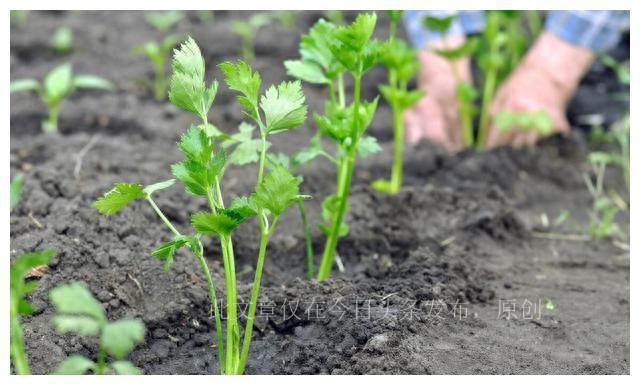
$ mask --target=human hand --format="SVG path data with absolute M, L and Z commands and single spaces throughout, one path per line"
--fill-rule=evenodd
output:
M 469 58 L 460 59 L 453 62 L 448 61 L 429 50 L 435 48 L 453 48 L 465 42 L 463 37 L 453 37 L 444 42 L 438 42 L 419 52 L 419 58 L 421 65 L 418 77 L 418 84 L 419 88 L 426 91 L 426 96 L 410 109 L 405 112 L 406 140 L 413 144 L 424 138 L 428 139 L 439 144 L 452 151 L 459 150 L 464 147 L 456 93 L 456 86 L 459 79 L 471 83 L 471 71 Z
M 492 104 L 491 114 L 494 118 L 499 112 L 528 112 L 545 111 L 551 120 L 553 129 L 551 133 L 568 132 L 570 127 L 565 114 L 567 104 L 580 80 L 589 67 L 593 59 L 593 54 L 588 50 L 563 41 L 548 32 L 544 32 L 518 67 L 509 77 L 500 88 L 496 94 Z M 505 144 L 510 144 L 517 147 L 527 144 L 534 144 L 542 135 L 536 131 L 523 132 L 516 128 L 508 131 L 502 131 L 492 123 L 487 134 L 486 147 L 489 148 Z

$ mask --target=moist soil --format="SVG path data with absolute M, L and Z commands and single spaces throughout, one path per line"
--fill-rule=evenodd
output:
M 371 190 L 370 182 L 388 174 L 391 161 L 390 110 L 382 102 L 369 132 L 379 139 L 384 151 L 358 161 L 347 218 L 351 230 L 337 248 L 345 269 L 324 282 L 308 281 L 300 217 L 293 208 L 284 216 L 269 246 L 247 374 L 629 374 L 629 256 L 627 240 L 589 240 L 583 236 L 592 203 L 583 179 L 590 147 L 579 129 L 567 137 L 553 136 L 535 147 L 450 154 L 426 141 L 405 150 L 405 188 L 393 197 Z M 145 23 L 141 12 L 31 12 L 26 26 L 11 29 L 11 78 L 40 77 L 57 64 L 72 61 L 76 73 L 92 73 L 115 81 L 118 92 L 77 92 L 62 109 L 59 134 L 41 134 L 39 127 L 44 108 L 34 95 L 11 94 L 11 173 L 25 172 L 24 196 L 10 216 L 11 260 L 22 253 L 47 248 L 58 251 L 31 298 L 37 311 L 23 320 L 28 357 L 34 374 L 50 374 L 67 355 L 77 353 L 96 358 L 96 340 L 57 333 L 51 327 L 53 310 L 46 293 L 59 284 L 82 280 L 103 304 L 111 320 L 131 316 L 145 321 L 148 335 L 129 357 L 145 374 L 210 374 L 218 371 L 206 285 L 193 256 L 181 251 L 169 273 L 149 252 L 171 236 L 149 207 L 138 202 L 110 218 L 102 217 L 90 204 L 118 181 L 152 183 L 170 178 L 169 165 L 181 159 L 175 143 L 193 118 L 165 102 L 156 102 L 143 85 L 152 73 L 148 61 L 129 55 L 129 47 L 161 36 Z M 266 85 L 287 78 L 281 61 L 296 57 L 298 38 L 321 14 L 302 11 L 293 30 L 274 24 L 263 28 L 256 37 L 256 66 Z M 609 96 L 624 92 L 611 72 L 596 63 L 569 108 L 571 122 L 580 126 L 586 115 L 599 115 L 606 124 L 620 117 L 628 103 Z M 193 35 L 203 50 L 211 74 L 222 79 L 214 64 L 237 57 L 241 41 L 230 32 L 231 19 L 248 16 L 243 12 L 216 12 L 213 23 L 204 23 L 192 12 L 175 30 Z M 246 304 L 257 254 L 258 234 L 256 223 L 248 222 L 234 237 L 242 311 Z M 300 170 L 305 179 L 302 190 L 315 198 L 307 203 L 311 223 L 318 223 L 322 198 L 334 191 L 335 169 L 320 160 Z M 207 205 L 177 186 L 157 194 L 157 203 L 181 231 L 189 232 L 189 215 Z M 231 92 L 222 86 L 209 119 L 229 132 L 243 119 Z M 226 199 L 252 191 L 256 169 L 230 167 L 223 183 Z M 74 29 L 74 53 L 61 57 L 50 53 L 46 43 L 54 30 L 63 24 Z M 291 153 L 307 143 L 315 128 L 310 118 L 301 130 L 274 138 L 274 150 Z M 204 246 L 220 298 L 224 289 L 219 247 L 209 238 Z M 372 98 L 386 74 L 377 68 L 364 80 L 364 96 Z M 619 170 L 609 169 L 606 186 L 619 192 L 627 202 L 629 197 Z M 322 109 L 324 90 L 304 85 L 311 111 Z M 322 252 L 324 237 L 314 226 L 313 239 L 316 256 Z M 617 218 L 624 233 L 628 235 L 629 211 L 621 211 Z M 555 226 L 555 219 L 564 209 L 571 213 L 571 220 Z M 628 57 L 628 45 L 616 50 L 618 57 Z M 376 34 L 386 36 L 386 22 L 382 21 Z M 599 98 L 603 102 L 589 108 L 588 101 Z

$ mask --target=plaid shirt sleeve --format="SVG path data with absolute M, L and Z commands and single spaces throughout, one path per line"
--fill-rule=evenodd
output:
M 620 38 L 621 32 L 629 28 L 629 11 L 609 11 L 605 10 L 589 11 L 571 11 L 550 11 L 545 24 L 546 29 L 560 38 L 570 43 L 590 49 L 597 52 L 605 51 L 615 46 Z
M 572 10 L 570 11 L 549 11 L 545 25 L 546 29 L 560 38 L 570 43 L 584 47 L 599 52 L 605 51 L 615 46 L 620 38 L 621 32 L 629 28 L 629 11 L 582 11 Z M 445 17 L 454 14 L 458 16 L 445 36 L 462 36 L 479 32 L 484 29 L 485 21 L 483 11 L 407 11 L 404 15 L 405 25 L 409 39 L 416 48 L 423 48 L 427 44 L 442 38 L 441 34 L 428 30 L 423 26 L 422 21 L 425 16 Z
M 403 15 L 408 37 L 415 48 L 424 48 L 428 43 L 439 40 L 443 37 L 440 33 L 434 31 L 430 31 L 424 27 L 422 21 L 426 16 L 445 17 L 454 14 L 458 16 L 453 22 L 446 36 L 463 36 L 479 32 L 483 30 L 485 24 L 484 11 L 417 11 L 406 11 Z

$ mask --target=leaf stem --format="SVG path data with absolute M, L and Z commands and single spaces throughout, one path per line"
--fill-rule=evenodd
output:
M 489 124 L 490 112 L 490 108 L 497 83 L 497 69 L 492 66 L 487 72 L 483 89 L 481 113 L 479 124 L 479 128 L 478 137 L 476 143 L 476 147 L 480 149 L 484 148 Z
M 21 375 L 29 375 L 30 371 L 24 345 L 24 340 L 22 328 L 20 324 L 19 315 L 17 308 L 18 304 L 14 304 L 11 300 L 10 340 L 10 352 L 15 370 L 16 374 Z
M 314 258 L 313 241 L 308 221 L 307 219 L 304 201 L 298 201 L 299 214 L 300 213 L 305 241 L 307 260 L 307 278 L 312 281 L 314 272 Z
M 174 235 L 175 236 L 180 236 L 181 234 L 172 224 L 169 220 L 163 213 L 153 200 L 149 194 L 146 198 L 146 199 L 160 218 L 167 226 Z
M 403 170 L 404 131 L 402 111 L 398 105 L 394 104 L 392 107 L 394 126 L 394 155 L 391 178 L 391 194 L 395 194 L 399 192 L 402 186 Z

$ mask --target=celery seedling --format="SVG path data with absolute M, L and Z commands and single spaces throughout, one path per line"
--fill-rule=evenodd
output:
M 56 287 L 50 293 L 50 299 L 56 310 L 56 315 L 53 319 L 53 323 L 57 332 L 62 334 L 73 332 L 83 336 L 99 336 L 99 346 L 97 362 L 83 356 L 76 354 L 67 357 L 56 370 L 54 374 L 65 375 L 81 375 L 91 371 L 96 375 L 104 374 L 107 369 L 121 375 L 132 375 L 141 374 L 140 370 L 125 358 L 136 346 L 144 340 L 145 326 L 141 320 L 120 320 L 109 322 L 105 311 L 101 303 L 95 299 L 87 288 L 78 283 L 71 283 Z M 117 359 L 109 363 L 106 360 L 107 354 Z
M 409 108 L 419 101 L 426 94 L 421 90 L 408 91 L 408 83 L 417 73 L 419 64 L 415 51 L 405 42 L 396 38 L 397 24 L 403 11 L 388 11 L 391 22 L 390 36 L 383 48 L 380 61 L 384 64 L 388 71 L 389 84 L 379 86 L 380 92 L 392 108 L 394 139 L 394 157 L 391 176 L 391 180 L 381 179 L 377 180 L 372 184 L 376 190 L 394 195 L 400 191 L 402 184 L 403 160 L 404 130 L 403 114 Z
M 241 38 L 242 56 L 245 61 L 251 61 L 255 59 L 254 42 L 255 36 L 259 29 L 266 25 L 270 22 L 270 16 L 266 13 L 256 13 L 251 15 L 247 21 L 238 19 L 233 21 L 232 26 L 232 30 Z
M 317 277 L 319 281 L 329 277 L 335 259 L 338 239 L 348 234 L 348 226 L 342 220 L 347 209 L 353 171 L 357 154 L 363 156 L 380 149 L 374 138 L 363 136 L 373 117 L 377 106 L 377 98 L 371 102 L 361 101 L 361 81 L 364 74 L 377 63 L 382 51 L 380 42 L 370 39 L 376 24 L 376 14 L 359 14 L 351 26 L 337 27 L 331 23 L 321 20 L 313 26 L 308 35 L 303 36 L 300 45 L 301 60 L 284 62 L 289 74 L 311 83 L 326 84 L 329 90 L 330 98 L 326 105 L 324 115 L 315 114 L 315 119 L 321 134 L 335 141 L 337 147 L 336 156 L 326 156 L 338 166 L 336 194 L 325 198 L 322 205 L 324 223 L 318 226 L 327 236 L 323 255 Z M 351 105 L 346 106 L 343 75 L 346 71 L 354 78 L 353 97 Z M 321 148 L 315 151 L 316 155 L 327 155 Z
M 146 21 L 152 26 L 158 30 L 163 32 L 167 31 L 184 18 L 184 12 L 177 10 L 172 10 L 168 11 L 151 11 L 145 12 L 144 16 Z
M 496 126 L 503 132 L 507 132 L 513 130 L 518 130 L 524 132 L 537 132 L 543 135 L 548 135 L 552 133 L 553 129 L 553 125 L 550 116 L 543 109 L 538 111 L 527 111 L 519 112 L 503 111 L 498 113 L 494 118 Z
M 456 81 L 456 95 L 458 106 L 458 110 L 461 123 L 463 140 L 466 147 L 472 147 L 474 143 L 473 120 L 476 113 L 476 108 L 474 103 L 478 96 L 477 92 L 473 85 L 463 80 L 457 66 L 456 61 L 470 56 L 476 51 L 479 41 L 475 38 L 469 38 L 461 45 L 455 48 L 449 47 L 446 38 L 444 38 L 444 49 L 433 49 L 434 53 L 444 58 L 449 64 Z M 425 27 L 443 34 L 449 30 L 456 16 L 452 15 L 442 18 L 427 16 L 423 21 Z
M 73 40 L 73 34 L 71 29 L 67 27 L 61 27 L 56 30 L 50 41 L 50 45 L 54 52 L 58 54 L 65 54 L 71 52 L 72 48 Z
M 26 375 L 30 374 L 30 370 L 25 350 L 22 328 L 20 322 L 20 315 L 31 315 L 33 311 L 31 304 L 25 298 L 38 287 L 38 281 L 25 281 L 26 274 L 32 269 L 39 266 L 48 264 L 55 253 L 53 250 L 49 249 L 44 251 L 25 254 L 20 256 L 11 264 L 10 271 L 10 349 L 11 359 L 16 373 L 20 375 Z
M 167 36 L 160 42 L 151 41 L 137 46 L 132 47 L 132 53 L 138 55 L 144 55 L 150 60 L 153 65 L 154 74 L 153 89 L 155 99 L 159 101 L 164 100 L 166 96 L 167 83 L 166 66 L 166 62 L 173 48 L 178 44 L 182 37 L 174 34 Z
M 587 188 L 591 195 L 593 200 L 592 210 L 590 214 L 590 222 L 588 228 L 588 233 L 591 238 L 599 240 L 611 236 L 624 237 L 622 232 L 615 222 L 615 218 L 619 210 L 612 199 L 604 193 L 604 178 L 607 164 L 611 163 L 611 158 L 605 153 L 595 152 L 590 154 L 589 160 L 595 173 L 595 182 L 585 172 L 583 175 Z
M 22 193 L 23 187 L 23 180 L 24 178 L 22 173 L 17 173 L 11 181 L 10 184 L 10 210 L 12 210 L 18 203 L 20 199 Z
M 287 207 L 306 197 L 299 194 L 299 180 L 283 167 L 278 167 L 264 177 L 264 172 L 270 136 L 299 126 L 305 121 L 307 109 L 299 82 L 284 82 L 277 86 L 272 86 L 260 97 L 261 76 L 244 62 L 220 64 L 229 88 L 240 93 L 238 99 L 246 116 L 250 117 L 260 129 L 260 139 L 253 139 L 251 126 L 244 124 L 239 134 L 225 135 L 208 122 L 207 116 L 218 88 L 215 79 L 208 88 L 205 83 L 205 64 L 199 46 L 190 38 L 175 51 L 170 82 L 169 98 L 174 105 L 199 117 L 202 124 L 190 127 L 177 145 L 187 159 L 171 166 L 173 175 L 183 183 L 187 192 L 193 195 L 206 197 L 210 211 L 192 214 L 191 221 L 196 235 L 184 235 L 177 230 L 152 199 L 151 194 L 174 184 L 174 179 L 142 188 L 139 184 L 117 183 L 113 189 L 95 202 L 94 206 L 105 215 L 114 214 L 136 198 L 146 200 L 173 234 L 174 239 L 161 245 L 152 254 L 165 262 L 165 270 L 170 268 L 176 250 L 185 246 L 196 256 L 206 279 L 215 320 L 219 367 L 222 374 L 243 374 L 248 355 L 267 244 L 276 227 L 279 218 Z M 257 216 L 260 227 L 260 246 L 244 336 L 241 343 L 237 309 L 237 288 L 232 235 L 235 229 L 251 216 Z M 227 161 L 226 150 L 235 145 L 230 161 L 236 164 L 245 164 L 258 159 L 258 175 L 255 192 L 249 196 L 235 198 L 229 207 L 225 207 L 221 184 Z M 219 239 L 224 271 L 226 295 L 226 339 L 222 336 L 223 331 L 215 287 L 205 259 L 201 237 L 211 234 Z
M 22 79 L 11 82 L 10 87 L 10 92 L 29 91 L 33 91 L 40 96 L 48 111 L 48 118 L 42 122 L 42 129 L 46 132 L 57 132 L 58 126 L 58 118 L 61 106 L 66 99 L 77 89 L 90 89 L 111 90 L 114 88 L 112 83 L 100 77 L 92 75 L 73 75 L 71 65 L 67 63 L 54 68 L 45 78 L 42 84 L 34 79 Z

